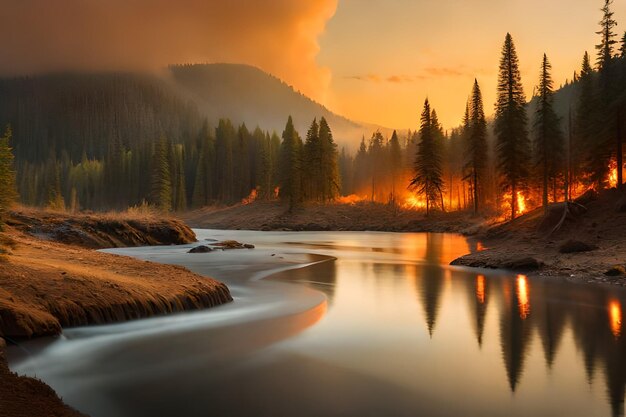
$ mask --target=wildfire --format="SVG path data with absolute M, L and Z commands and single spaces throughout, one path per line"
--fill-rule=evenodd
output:
M 410 195 L 406 197 L 404 202 L 402 205 L 403 208 L 408 209 L 421 209 L 426 208 L 426 201 L 412 194 L 410 194 Z
M 357 195 L 355 194 L 351 194 L 351 195 L 339 197 L 336 201 L 341 204 L 348 204 L 353 205 L 364 200 L 365 200 L 365 198 Z
M 528 209 L 528 205 L 527 200 L 523 193 L 517 190 L 516 195 L 516 216 L 524 214 Z M 510 213 L 511 193 L 505 193 L 503 199 L 502 208 L 505 214 Z
M 256 200 L 258 194 L 257 189 L 252 189 L 248 197 L 242 199 L 241 203 L 242 205 L 246 205 L 250 204 Z
M 611 160 L 608 167 L 609 171 L 608 178 L 609 188 L 613 188 L 617 187 L 618 177 L 617 168 L 617 164 L 615 160 Z
M 615 338 L 617 338 L 621 335 L 622 317 L 621 304 L 615 300 L 611 300 L 609 303 L 609 320 L 611 331 Z
M 527 318 L 530 313 L 529 290 L 527 281 L 527 277 L 523 275 L 518 275 L 516 283 L 516 290 L 518 299 L 518 303 L 519 311 L 520 316 L 523 320 Z

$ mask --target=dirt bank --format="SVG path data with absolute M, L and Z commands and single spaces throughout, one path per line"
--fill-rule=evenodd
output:
M 25 417 L 44 416 L 67 417 L 85 417 L 85 415 L 80 413 L 64 404 L 54 391 L 48 385 L 34 378 L 24 377 L 19 376 L 9 371 L 2 351 L 3 345 L 2 339 L 0 339 L 0 416 L 5 417 Z
M 495 226 L 475 235 L 487 249 L 483 251 L 461 257 L 453 261 L 453 265 L 489 268 L 502 268 L 537 276 L 560 276 L 583 282 L 602 282 L 620 285 L 626 285 L 626 195 L 615 190 L 608 190 L 598 195 L 588 194 L 578 201 L 584 208 L 576 206 L 571 207 L 572 212 L 563 223 L 560 229 L 551 233 L 561 220 L 563 212 L 563 204 L 553 206 L 548 217 L 544 216 L 542 209 L 538 209 L 508 223 Z
M 130 258 L 97 252 L 93 248 L 182 243 L 195 242 L 195 235 L 184 223 L 173 219 L 137 218 L 120 216 L 70 215 L 29 210 L 13 211 L 0 237 L 0 346 L 4 337 L 11 340 L 60 334 L 62 327 L 116 322 L 188 310 L 201 309 L 233 301 L 228 288 L 222 283 L 193 273 L 182 267 L 151 263 Z M 7 367 L 0 348 L 0 416 L 78 416 L 82 415 L 63 404 L 54 391 L 40 381 L 12 374 Z
M 7 224 L 15 230 L 27 233 L 44 240 L 48 240 L 95 249 L 118 247 L 147 246 L 190 243 L 195 241 L 195 234 L 184 222 L 168 216 L 116 214 L 71 214 L 22 208 L 10 212 Z
M 468 213 L 456 212 L 448 213 L 434 212 L 426 218 L 423 212 L 412 210 L 403 210 L 389 205 L 364 202 L 353 204 L 322 204 L 308 203 L 288 214 L 286 206 L 276 202 L 256 201 L 252 204 L 227 207 L 209 207 L 182 214 L 181 218 L 191 226 L 199 228 L 261 230 L 265 231 L 276 230 L 311 231 L 381 231 L 404 232 L 455 232 L 464 233 L 476 227 L 484 220 L 474 218 Z

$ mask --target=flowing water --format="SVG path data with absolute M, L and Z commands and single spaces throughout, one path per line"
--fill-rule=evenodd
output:
M 626 376 L 626 336 L 621 323 L 626 294 L 617 288 L 529 278 L 500 271 L 484 271 L 446 266 L 453 258 L 479 248 L 457 235 L 350 232 L 258 232 L 197 230 L 198 238 L 233 239 L 257 245 L 256 249 L 187 255 L 190 246 L 127 249 L 109 251 L 160 262 L 175 263 L 227 282 L 234 296 L 234 303 L 209 310 L 111 325 L 68 329 L 58 340 L 28 344 L 9 350 L 11 369 L 44 379 L 70 404 L 94 417 L 125 416 L 374 416 L 622 416 Z

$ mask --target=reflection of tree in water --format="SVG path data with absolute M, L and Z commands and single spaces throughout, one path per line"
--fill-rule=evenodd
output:
M 477 340 L 481 344 L 487 301 L 497 300 L 500 312 L 500 342 L 504 364 L 511 390 L 515 391 L 520 382 L 534 329 L 541 341 L 546 367 L 550 368 L 558 357 L 559 347 L 566 327 L 571 325 L 574 341 L 581 352 L 582 361 L 589 382 L 593 384 L 593 376 L 596 369 L 602 369 L 613 416 L 624 416 L 624 393 L 626 389 L 626 337 L 623 333 L 622 322 L 622 302 L 610 296 L 610 289 L 597 286 L 588 286 L 583 289 L 579 286 L 562 284 L 554 281 L 526 280 L 525 292 L 519 290 L 523 281 L 519 277 L 497 278 L 486 278 L 484 285 L 484 299 L 479 277 L 468 278 L 466 274 L 464 286 L 470 300 L 470 311 L 476 324 Z
M 533 314 L 527 315 L 523 312 L 524 304 L 524 300 L 520 298 L 519 283 L 514 279 L 503 282 L 503 292 L 504 296 L 503 303 L 500 315 L 500 342 L 502 350 L 502 354 L 509 383 L 510 389 L 514 392 L 521 377 L 530 339 L 531 322 L 530 318 Z
M 429 334 L 432 338 L 438 314 L 444 283 L 444 271 L 438 264 L 441 258 L 442 243 L 443 235 L 429 233 L 427 236 L 426 255 L 425 257 L 428 264 L 416 269 L 416 287 L 419 292 L 421 303 L 423 307 Z
M 489 298 L 489 289 L 490 287 L 488 279 L 483 275 L 478 275 L 473 279 L 467 278 L 463 280 L 467 287 L 466 289 L 469 299 L 468 305 L 470 308 L 470 316 L 474 318 L 471 321 L 473 325 L 479 347 L 482 347 L 482 342 L 483 338 L 486 314 Z

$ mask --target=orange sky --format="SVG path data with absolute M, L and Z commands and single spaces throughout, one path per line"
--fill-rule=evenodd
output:
M 499 56 L 506 32 L 511 32 L 518 51 L 526 94 L 529 99 L 538 78 L 542 54 L 546 52 L 552 63 L 556 86 L 571 78 L 574 70 L 578 70 L 585 49 L 595 56 L 594 46 L 598 39 L 597 32 L 603 0 L 449 0 L 427 1 L 403 0 L 340 0 L 337 10 L 320 39 L 319 65 L 328 67 L 332 75 L 328 103 L 330 108 L 349 117 L 392 127 L 417 127 L 421 103 L 427 95 L 446 128 L 459 125 L 474 76 L 478 79 L 483 91 L 487 115 L 493 113 Z M 614 4 L 615 18 L 620 23 L 626 23 L 626 2 L 621 1 Z M 626 25 L 620 24 L 617 30 L 620 36 Z
M 248 63 L 273 74 L 333 110 L 354 120 L 374 123 L 393 128 L 417 128 L 421 104 L 427 95 L 447 128 L 458 125 L 474 78 L 478 78 L 484 93 L 487 114 L 492 114 L 500 49 L 507 31 L 512 34 L 520 56 L 523 81 L 529 97 L 537 80 L 542 55 L 545 51 L 553 63 L 556 85 L 565 81 L 579 66 L 584 49 L 594 52 L 602 0 L 269 0 L 106 0 L 0 0 L 4 18 L 0 28 L 0 75 L 18 75 L 63 70 L 131 70 L 158 69 L 172 63 L 217 62 Z M 617 21 L 626 23 L 626 2 L 620 1 L 613 6 Z

